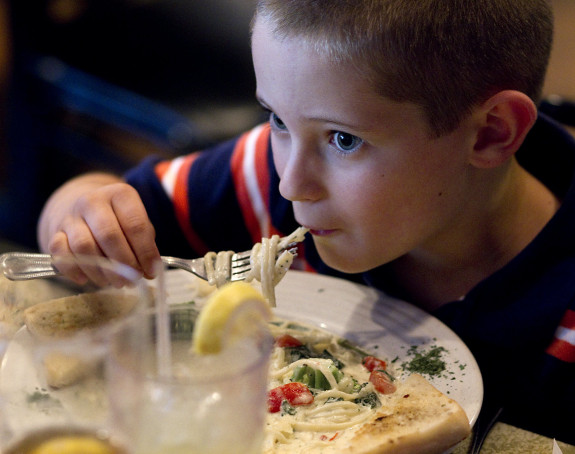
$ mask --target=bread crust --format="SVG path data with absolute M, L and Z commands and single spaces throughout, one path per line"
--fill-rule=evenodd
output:
M 24 313 L 24 321 L 31 334 L 38 338 L 48 340 L 71 336 L 82 330 L 97 328 L 112 320 L 127 314 L 133 309 L 137 301 L 136 296 L 102 293 L 83 293 L 78 295 L 68 296 L 39 303 L 26 309 Z
M 376 412 L 371 421 L 358 428 L 347 446 L 341 446 L 342 452 L 353 454 L 441 454 L 468 436 L 470 432 L 470 424 L 464 411 L 457 402 L 440 392 L 419 374 L 412 374 L 397 390 L 392 401 L 387 402 L 392 406 Z
M 42 302 L 30 307 L 24 311 L 24 321 L 28 330 L 33 337 L 42 341 L 47 341 L 67 338 L 83 330 L 90 330 L 101 326 L 128 313 L 136 306 L 137 300 L 135 296 L 101 293 L 83 293 Z M 47 349 L 42 359 L 43 368 L 46 384 L 52 388 L 60 388 L 76 384 L 93 373 L 99 366 L 99 360 L 83 354 L 77 354 L 72 350 L 68 351 L 57 345 L 53 350 Z

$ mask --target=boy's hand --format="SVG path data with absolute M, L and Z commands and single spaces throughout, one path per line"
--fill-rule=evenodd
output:
M 43 210 L 38 227 L 38 236 L 41 249 L 54 255 L 79 254 L 104 256 L 117 260 L 143 272 L 144 276 L 151 277 L 154 273 L 154 264 L 160 257 L 155 241 L 155 230 L 150 222 L 143 204 L 136 190 L 116 176 L 104 174 L 89 174 L 74 179 L 66 183 L 51 196 Z

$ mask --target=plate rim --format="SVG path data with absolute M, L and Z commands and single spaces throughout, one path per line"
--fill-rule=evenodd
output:
M 400 299 L 394 298 L 375 288 L 359 283 L 333 276 L 298 270 L 290 270 L 276 288 L 276 295 L 277 305 L 273 313 L 282 318 L 290 317 L 294 320 L 317 326 L 349 339 L 370 350 L 370 346 L 358 339 L 356 326 L 357 320 L 353 321 L 346 320 L 332 321 L 327 323 L 318 321 L 313 311 L 311 317 L 291 312 L 289 306 L 295 304 L 288 300 L 299 292 L 305 292 L 304 287 L 310 285 L 309 291 L 317 290 L 323 287 L 335 289 L 340 292 L 339 305 L 343 304 L 353 306 L 361 310 L 360 317 L 367 310 L 373 317 L 379 317 L 377 321 L 369 320 L 374 324 L 381 322 L 382 314 L 377 312 L 390 306 L 394 306 L 402 311 L 399 316 L 403 313 L 410 316 L 424 324 L 429 324 L 440 329 L 442 334 L 448 337 L 444 340 L 451 346 L 448 350 L 456 346 L 460 356 L 466 358 L 465 368 L 469 374 L 474 389 L 470 390 L 475 396 L 474 402 L 461 401 L 444 389 L 439 389 L 458 402 L 466 412 L 471 428 L 475 424 L 482 406 L 484 394 L 483 381 L 479 367 L 470 349 L 452 329 L 436 317 L 411 303 Z M 441 380 L 424 375 L 434 386 L 441 388 Z M 363 296 L 363 300 L 354 302 L 345 299 L 358 294 Z M 462 381 L 457 394 L 469 393 Z M 319 305 L 325 304 L 321 296 Z M 433 333 L 429 333 L 430 339 L 434 338 Z M 386 349 L 382 349 L 384 356 Z M 376 337 L 372 340 L 378 341 Z M 410 348 L 406 343 L 405 347 Z

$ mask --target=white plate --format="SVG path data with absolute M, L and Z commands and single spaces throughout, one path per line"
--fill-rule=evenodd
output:
M 454 332 L 436 318 L 410 304 L 387 296 L 371 288 L 336 278 L 291 270 L 276 288 L 277 307 L 274 311 L 278 317 L 312 324 L 344 337 L 392 363 L 396 369 L 413 358 L 409 353 L 410 347 L 415 346 L 421 354 L 436 346 L 445 348 L 442 358 L 446 364 L 446 370 L 439 376 L 424 376 L 440 390 L 458 402 L 466 412 L 471 425 L 475 423 L 481 407 L 483 396 L 482 378 L 476 362 L 470 351 Z M 24 327 L 17 334 L 7 349 L 0 368 L 0 393 L 8 397 L 4 404 L 7 412 L 17 412 L 20 419 L 30 421 L 37 418 L 65 419 L 70 405 L 78 404 L 78 390 L 48 390 L 38 375 L 29 347 L 30 336 Z M 180 303 L 194 300 L 201 304 L 205 296 L 196 278 L 185 271 L 177 270 L 168 274 L 166 285 L 169 303 Z M 81 399 L 84 403 L 89 394 L 84 391 Z
M 476 360 L 461 339 L 447 326 L 426 312 L 408 303 L 385 295 L 377 290 L 341 279 L 317 274 L 290 270 L 276 288 L 277 307 L 274 312 L 280 318 L 312 324 L 345 338 L 389 361 L 401 372 L 401 365 L 414 359 L 408 352 L 413 345 L 420 354 L 428 352 L 434 347 L 444 347 L 441 358 L 446 364 L 446 370 L 438 376 L 423 375 L 438 389 L 457 401 L 465 411 L 472 427 L 477 419 L 483 401 L 483 382 Z M 178 270 L 168 273 L 166 286 L 170 304 L 195 300 L 200 306 L 205 299 L 195 291 L 197 279 L 185 272 Z
M 477 363 L 468 348 L 453 331 L 437 319 L 420 309 L 403 301 L 391 298 L 371 288 L 336 278 L 291 270 L 276 288 L 277 307 L 274 313 L 282 318 L 314 324 L 336 334 L 340 335 L 390 361 L 398 367 L 414 358 L 407 353 L 411 346 L 417 346 L 417 351 L 423 354 L 435 346 L 444 347 L 445 351 L 441 357 L 446 362 L 446 370 L 438 376 L 423 375 L 437 388 L 458 402 L 466 412 L 472 426 L 476 422 L 482 403 L 483 395 L 483 382 Z
M 10 343 L 2 360 L 0 370 L 0 394 L 3 398 L 2 407 L 8 416 L 6 422 L 15 435 L 24 432 L 29 428 L 44 424 L 48 421 L 51 425 L 66 425 L 72 423 L 87 423 L 98 420 L 104 421 L 106 417 L 105 391 L 100 380 L 96 379 L 87 380 L 78 385 L 69 386 L 58 390 L 49 388 L 44 379 L 38 358 L 34 358 L 34 340 L 26 327 L 22 327 L 15 335 Z

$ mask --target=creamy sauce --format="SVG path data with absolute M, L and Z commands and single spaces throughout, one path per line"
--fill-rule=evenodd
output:
M 276 346 L 272 355 L 269 388 L 271 389 L 291 382 L 296 370 L 306 365 L 322 373 L 328 382 L 327 389 L 312 389 L 314 400 L 312 404 L 295 407 L 288 412 L 284 411 L 268 414 L 267 420 L 264 453 L 295 452 L 304 452 L 333 445 L 333 440 L 342 437 L 345 430 L 363 423 L 374 414 L 372 405 L 376 405 L 380 410 L 387 397 L 377 392 L 369 381 L 370 372 L 362 365 L 364 354 L 342 345 L 340 338 L 317 328 L 291 322 L 279 322 L 271 327 L 276 337 L 285 334 L 291 335 L 305 344 L 312 353 L 317 353 L 317 357 L 303 358 L 292 361 L 291 349 Z M 330 355 L 343 364 L 337 377 L 333 374 L 334 363 Z

